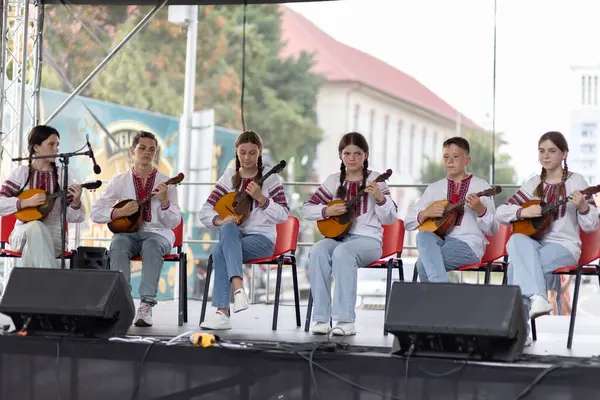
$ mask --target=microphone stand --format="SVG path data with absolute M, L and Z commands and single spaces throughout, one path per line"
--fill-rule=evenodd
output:
M 90 151 L 86 151 L 84 152 L 80 152 L 62 153 L 54 155 L 44 156 L 36 156 L 16 158 L 12 159 L 13 162 L 40 159 L 54 159 L 59 158 L 61 163 L 63 166 L 63 181 L 62 188 L 63 192 L 61 196 L 61 269 L 66 269 L 65 260 L 66 243 L 67 209 L 68 179 L 68 167 L 70 158 L 76 156 L 90 156 Z

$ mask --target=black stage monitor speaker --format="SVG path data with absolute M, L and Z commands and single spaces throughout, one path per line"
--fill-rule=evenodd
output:
M 103 247 L 97 247 L 81 246 L 77 248 L 75 255 L 73 268 L 84 269 L 108 269 L 108 266 L 106 253 L 107 249 Z
M 135 310 L 129 286 L 123 274 L 117 271 L 73 269 L 16 268 L 12 271 L 0 304 L 0 312 L 11 318 L 17 330 L 25 330 L 31 334 L 44 334 L 78 336 L 109 337 L 125 335 L 132 323 Z
M 524 308 L 520 288 L 515 286 L 478 285 L 470 284 L 393 282 L 385 323 L 385 330 L 395 335 L 392 353 L 401 355 L 427 356 L 481 360 L 514 361 L 521 357 L 527 333 Z

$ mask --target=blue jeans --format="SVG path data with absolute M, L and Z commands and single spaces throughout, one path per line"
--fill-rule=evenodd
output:
M 448 282 L 446 271 L 452 271 L 462 266 L 477 263 L 481 260 L 466 243 L 458 239 L 451 237 L 447 237 L 443 239 L 431 232 L 427 231 L 420 231 L 417 235 L 416 240 L 419 257 L 416 263 L 419 278 L 421 282 Z
M 274 249 L 274 243 L 265 236 L 260 234 L 254 234 L 246 235 L 242 234 L 238 226 L 231 222 L 220 225 L 219 234 L 219 242 L 212 246 L 212 256 L 214 272 L 214 285 L 212 301 L 213 306 L 217 308 L 229 308 L 230 301 L 231 279 L 234 277 L 243 277 L 243 262 L 265 257 L 272 256 Z
M 561 267 L 575 265 L 576 261 L 570 251 L 565 247 L 556 243 L 541 243 L 525 235 L 519 234 L 513 234 L 507 244 L 507 251 L 510 262 L 507 279 L 508 285 L 518 285 L 521 289 L 526 312 L 525 317 L 528 323 L 530 307 L 530 296 L 539 295 L 547 299 L 547 288 L 555 286 L 560 277 L 552 275 L 552 271 Z
M 163 256 L 169 254 L 172 248 L 170 241 L 161 235 L 154 232 L 143 232 L 126 233 L 122 233 L 114 235 L 111 241 L 109 252 L 111 270 L 117 270 L 123 272 L 129 284 L 131 278 L 130 259 L 141 255 L 142 259 L 142 267 L 141 280 L 139 288 L 139 294 L 142 302 L 146 303 L 152 306 L 156 305 L 156 300 L 158 285 L 163 264 Z
M 357 235 L 349 235 L 341 241 L 327 238 L 321 240 L 312 247 L 309 257 L 309 273 L 311 289 L 314 302 L 313 320 L 317 322 L 329 322 L 331 315 L 331 279 L 332 271 L 335 282 L 333 308 L 333 319 L 342 322 L 354 322 L 357 291 L 357 268 L 366 266 L 379 259 L 382 253 L 382 243 L 376 239 L 369 237 Z

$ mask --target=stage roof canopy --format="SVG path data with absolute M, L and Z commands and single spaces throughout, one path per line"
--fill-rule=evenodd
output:
M 69 0 L 67 4 L 78 5 L 90 5 L 94 4 L 99 5 L 141 5 L 154 6 L 160 3 L 156 0 Z M 244 4 L 244 0 L 171 0 L 167 5 L 199 5 L 222 4 Z M 248 0 L 247 4 L 273 4 L 280 3 L 303 2 L 328 1 L 338 1 L 336 0 Z M 60 0 L 46 0 L 44 4 L 61 4 L 64 2 Z

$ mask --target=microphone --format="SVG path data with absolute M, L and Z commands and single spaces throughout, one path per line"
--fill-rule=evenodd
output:
M 86 135 L 86 142 L 89 152 L 89 157 L 91 158 L 94 165 L 93 164 L 93 169 L 95 174 L 100 174 L 101 172 L 101 167 L 97 164 L 91 145 L 89 141 L 89 135 Z

